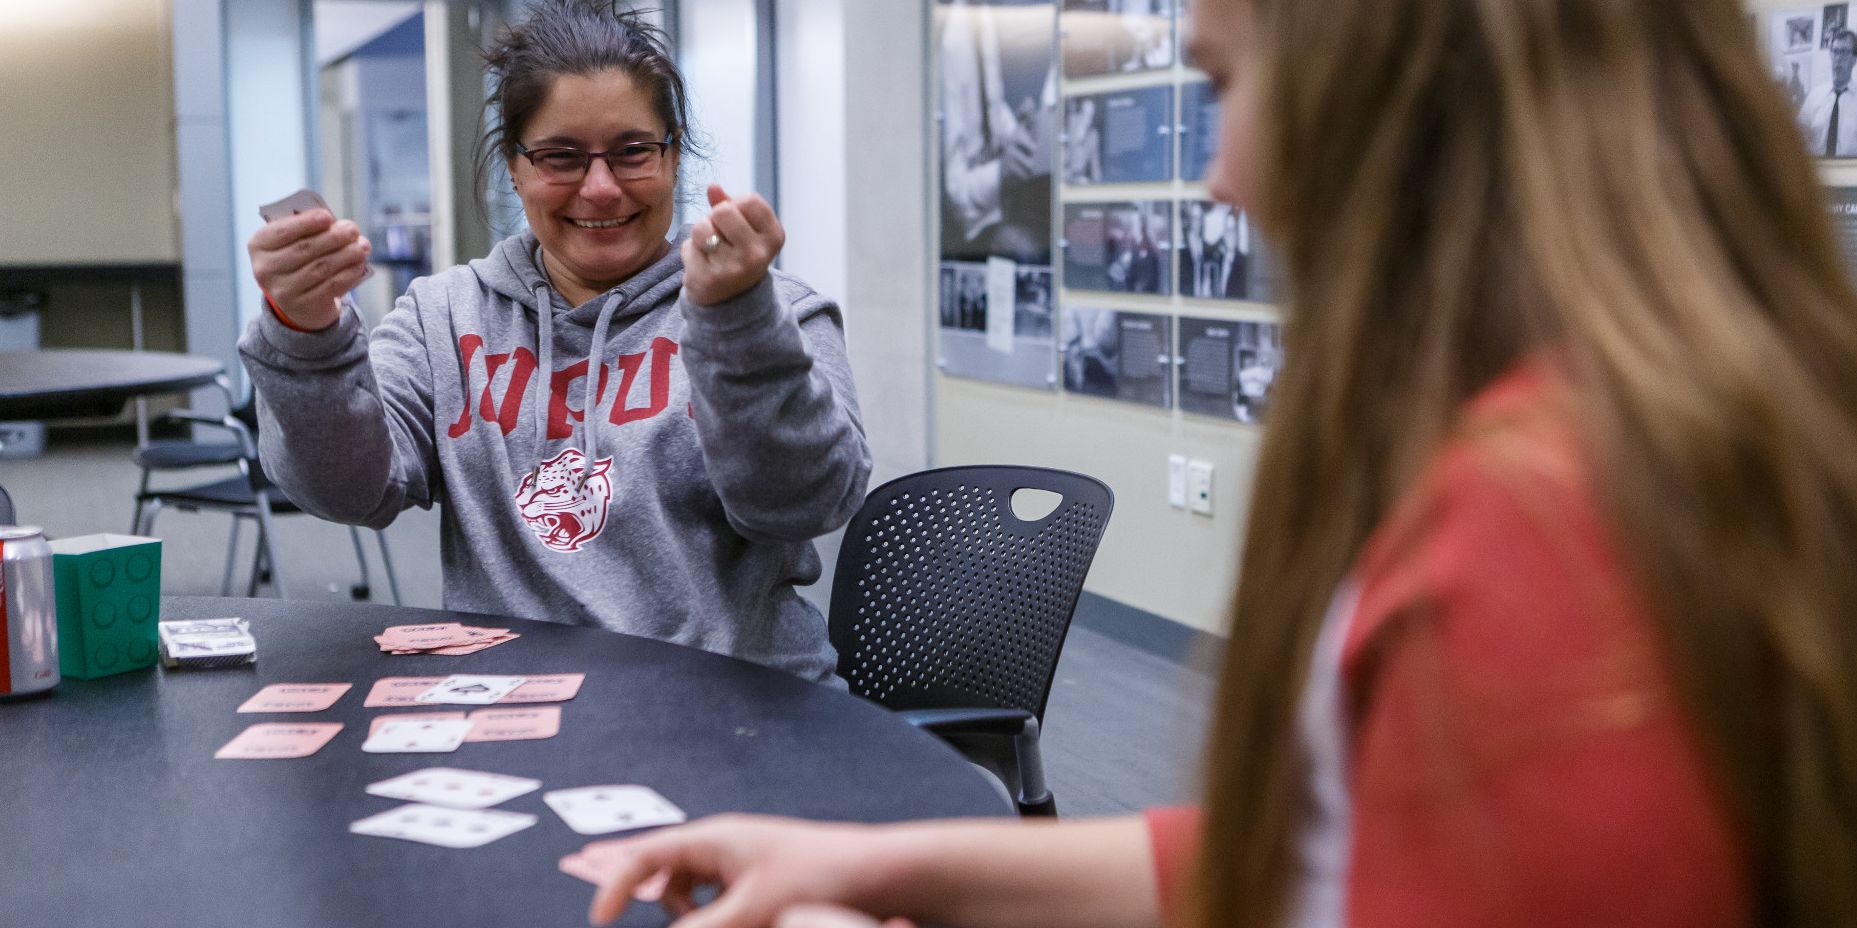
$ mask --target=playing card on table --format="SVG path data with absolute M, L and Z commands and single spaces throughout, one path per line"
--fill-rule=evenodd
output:
M 498 701 L 503 705 L 566 701 L 574 698 L 585 679 L 585 673 L 560 674 L 527 676 L 525 683 Z
M 527 678 L 519 676 L 500 676 L 457 674 L 444 679 L 416 697 L 415 702 L 422 704 L 446 704 L 489 705 L 509 694 L 526 682 Z
M 363 704 L 366 708 L 389 707 L 411 707 L 421 705 L 415 697 L 442 681 L 445 677 L 387 677 L 376 681 Z
M 342 723 L 259 723 L 249 727 L 217 751 L 214 756 L 219 759 L 290 759 L 310 756 L 319 750 L 343 728 Z
M 376 717 L 370 721 L 369 738 L 373 737 L 385 725 L 392 722 L 401 721 L 463 720 L 467 718 L 464 711 L 443 711 L 441 712 L 416 712 L 385 714 Z
M 317 683 L 305 684 L 279 683 L 266 686 L 235 710 L 240 713 L 293 712 L 316 712 L 326 710 L 353 686 L 348 683 Z
M 594 835 L 682 822 L 686 820 L 684 812 L 659 794 L 647 787 L 632 785 L 612 785 L 587 787 L 552 791 L 543 795 L 544 800 L 576 833 Z
M 535 815 L 495 810 L 462 810 L 422 804 L 410 804 L 360 820 L 348 826 L 351 833 L 408 840 L 451 848 L 479 847 L 534 825 L 538 819 Z
M 480 742 L 546 739 L 555 736 L 560 730 L 561 710 L 559 706 L 537 706 L 512 708 L 489 708 L 477 710 L 469 715 L 473 727 L 465 740 L 469 742 Z
M 440 767 L 433 767 L 368 785 L 366 792 L 370 795 L 460 809 L 479 809 L 488 808 L 537 789 L 543 784 L 538 780 L 499 774 Z
M 363 743 L 362 750 L 369 753 L 439 753 L 455 751 L 463 742 L 471 727 L 469 720 L 394 720 L 384 724 Z

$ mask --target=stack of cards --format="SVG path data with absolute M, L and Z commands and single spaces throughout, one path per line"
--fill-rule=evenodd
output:
M 530 827 L 538 821 L 536 815 L 494 810 L 490 807 L 539 789 L 541 781 L 505 775 L 448 768 L 429 768 L 368 785 L 367 794 L 406 801 L 412 803 L 351 823 L 351 833 L 400 839 L 453 848 L 476 848 Z
M 455 656 L 471 654 L 520 637 L 508 629 L 465 626 L 459 623 L 435 623 L 437 624 L 393 626 L 374 638 L 382 651 L 394 654 L 433 654 Z
M 239 666 L 255 662 L 256 643 L 249 630 L 249 622 L 240 618 L 163 622 L 157 623 L 159 660 L 165 668 L 213 668 Z

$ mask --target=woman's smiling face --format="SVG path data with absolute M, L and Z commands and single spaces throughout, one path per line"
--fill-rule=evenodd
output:
M 550 183 L 526 157 L 516 156 L 507 163 L 530 225 L 542 247 L 544 263 L 556 288 L 576 305 L 624 281 L 662 257 L 669 248 L 666 236 L 673 220 L 678 155 L 675 146 L 661 156 L 656 172 L 646 177 L 619 181 L 601 158 L 592 159 L 583 178 L 578 183 Z M 535 111 L 517 140 L 524 148 L 566 147 L 589 151 L 611 151 L 630 143 L 663 141 L 669 131 L 655 112 L 648 93 L 622 70 L 555 76 L 544 103 Z

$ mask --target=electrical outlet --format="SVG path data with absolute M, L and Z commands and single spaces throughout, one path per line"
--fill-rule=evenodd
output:
M 1211 516 L 1213 512 L 1213 483 L 1214 465 L 1209 462 L 1194 460 L 1187 464 L 1187 486 L 1190 509 L 1195 513 Z
M 1175 454 L 1168 457 L 1168 502 L 1171 507 L 1184 510 L 1187 505 L 1187 459 L 1182 455 Z

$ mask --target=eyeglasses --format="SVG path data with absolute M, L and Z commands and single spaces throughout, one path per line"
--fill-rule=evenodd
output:
M 661 141 L 629 143 L 608 151 L 591 152 L 569 147 L 549 147 L 529 149 L 519 143 L 515 145 L 517 153 L 528 159 L 545 182 L 555 184 L 579 184 L 584 178 L 594 157 L 602 158 L 617 181 L 653 178 L 659 173 L 665 152 L 673 145 L 671 136 Z

